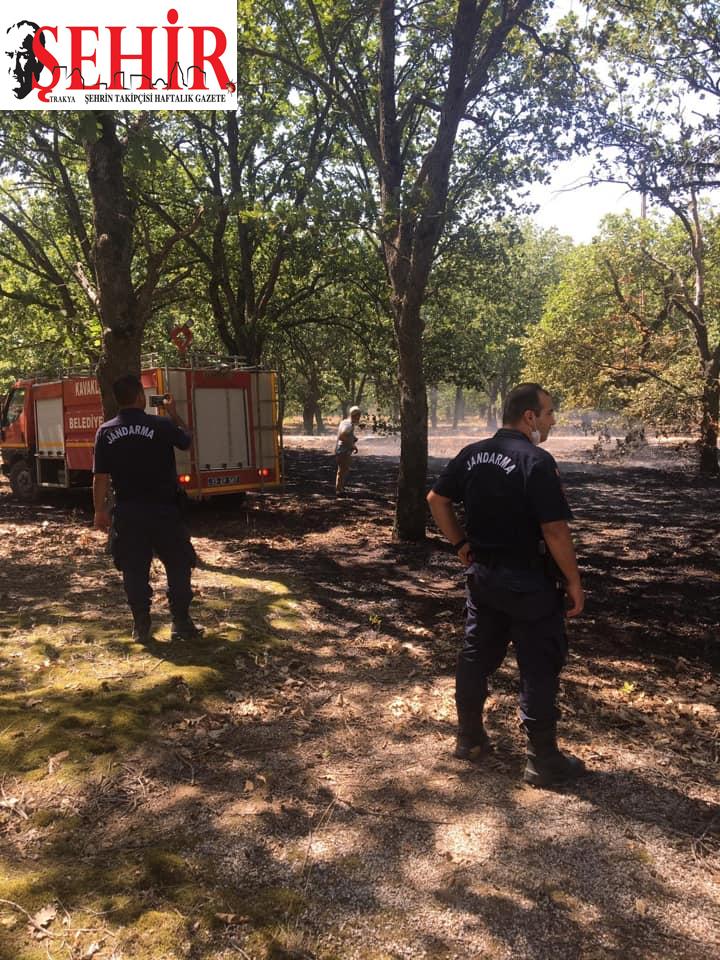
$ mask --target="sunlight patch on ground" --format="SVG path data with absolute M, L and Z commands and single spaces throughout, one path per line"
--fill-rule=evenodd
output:
M 210 573 L 201 569 L 198 578 L 198 582 L 215 586 L 219 583 L 234 587 L 245 593 L 271 594 L 277 596 L 283 596 L 290 593 L 288 586 L 282 582 L 266 579 L 242 577 L 238 575 L 214 571 Z

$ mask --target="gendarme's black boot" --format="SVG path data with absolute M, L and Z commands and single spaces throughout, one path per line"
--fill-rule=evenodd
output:
M 530 729 L 524 724 L 524 728 L 528 738 L 527 762 L 523 777 L 524 781 L 534 786 L 545 787 L 563 784 L 583 776 L 588 772 L 582 760 L 561 752 L 557 744 L 556 725 L 540 729 Z
M 493 752 L 493 746 L 483 726 L 482 708 L 478 711 L 467 711 L 458 709 L 458 730 L 454 755 L 458 759 L 475 762 Z
M 200 639 L 203 635 L 203 630 L 195 625 L 188 614 L 183 617 L 173 617 L 173 621 L 171 631 L 171 640 L 176 641 L 188 641 Z
M 140 643 L 146 643 L 151 637 L 152 630 L 151 627 L 151 618 L 149 612 L 133 613 L 133 622 L 132 637 L 133 641 Z

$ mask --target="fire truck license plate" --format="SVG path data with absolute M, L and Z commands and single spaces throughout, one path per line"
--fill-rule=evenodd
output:
M 209 477 L 207 480 L 207 486 L 214 486 L 233 485 L 239 483 L 240 479 L 238 475 L 231 476 Z

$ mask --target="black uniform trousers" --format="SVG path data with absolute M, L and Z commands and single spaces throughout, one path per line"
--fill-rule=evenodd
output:
M 501 665 L 512 640 L 520 674 L 520 715 L 527 729 L 540 729 L 552 725 L 558 717 L 556 703 L 560 673 L 567 659 L 567 641 L 564 619 L 564 593 L 553 580 L 539 572 L 523 574 L 507 568 L 474 563 L 468 570 L 466 581 L 466 621 L 464 643 L 458 658 L 456 681 L 456 702 L 459 713 L 480 714 L 488 692 L 488 679 Z
M 134 616 L 142 616 L 149 613 L 152 594 L 149 578 L 150 565 L 154 554 L 163 563 L 167 577 L 167 597 L 173 619 L 180 620 L 187 617 L 192 597 L 191 572 L 197 559 L 189 537 L 189 533 L 178 506 L 174 505 L 125 502 L 114 505 L 111 533 L 111 552 L 116 567 L 121 571 L 128 602 Z

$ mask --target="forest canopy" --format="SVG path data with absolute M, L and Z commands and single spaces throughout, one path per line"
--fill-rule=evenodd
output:
M 357 403 L 400 425 L 402 448 L 395 531 L 401 540 L 423 537 L 428 418 L 437 419 L 437 394 L 470 392 L 492 426 L 507 390 L 523 376 L 544 381 L 565 405 L 605 409 L 663 430 L 682 430 L 698 437 L 702 471 L 717 474 L 718 376 L 720 365 L 718 219 L 713 196 L 718 184 L 717 4 L 651 0 L 574 6 L 571 12 L 539 0 L 493 3 L 277 3 L 261 1 L 238 6 L 239 108 L 236 112 L 6 112 L 0 140 L 0 376 L 5 384 L 30 371 L 82 364 L 97 368 L 107 412 L 113 408 L 109 384 L 119 373 L 138 369 L 142 353 L 173 357 L 170 333 L 177 324 L 191 323 L 195 352 L 233 354 L 280 371 L 286 412 L 301 414 L 305 431 L 323 428 L 324 418 Z M 535 226 L 526 191 L 548 180 L 556 163 L 574 156 L 591 162 L 590 183 L 622 183 L 632 194 L 636 215 L 607 217 L 590 245 Z

